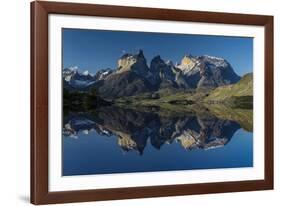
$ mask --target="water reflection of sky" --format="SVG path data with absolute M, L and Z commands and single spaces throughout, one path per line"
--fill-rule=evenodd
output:
M 75 137 L 79 138 L 63 137 L 63 175 L 77 175 L 96 174 L 119 173 L 157 171 L 183 170 L 198 169 L 228 168 L 243 167 L 253 167 L 253 134 L 240 128 L 236 131 L 227 144 L 208 149 L 196 148 L 190 149 L 186 149 L 181 142 L 174 139 L 171 144 L 164 143 L 159 150 L 153 146 L 148 138 L 142 154 L 135 150 L 126 151 L 120 147 L 117 135 L 113 134 L 111 136 L 103 135 L 95 129 L 78 131 Z

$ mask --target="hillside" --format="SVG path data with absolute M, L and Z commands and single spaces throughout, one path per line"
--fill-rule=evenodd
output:
M 227 85 L 219 87 L 210 92 L 210 94 L 204 100 L 204 102 L 213 103 L 218 103 L 222 102 L 237 105 L 237 104 L 241 104 L 244 106 L 246 106 L 250 104 L 252 105 L 253 97 L 253 74 L 251 73 L 247 73 L 249 74 L 244 75 L 240 81 L 235 84 L 231 85 Z

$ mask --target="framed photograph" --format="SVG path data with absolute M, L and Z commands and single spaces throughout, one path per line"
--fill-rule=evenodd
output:
M 44 204 L 183 195 L 245 191 L 273 189 L 273 16 L 268 16 L 163 9 L 36 1 L 31 3 L 31 203 L 36 204 Z

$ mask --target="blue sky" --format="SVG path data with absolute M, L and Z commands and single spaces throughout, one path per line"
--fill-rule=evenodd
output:
M 110 68 L 115 69 L 117 66 L 117 60 L 125 53 L 135 53 L 142 49 L 149 65 L 152 58 L 159 54 L 163 60 L 171 60 L 175 63 L 180 62 L 185 54 L 191 54 L 195 56 L 200 55 L 210 55 L 224 58 L 230 63 L 237 74 L 240 75 L 253 71 L 253 39 L 244 37 L 229 37 L 219 36 L 197 35 L 177 34 L 157 33 L 137 32 L 115 31 L 85 30 L 83 29 L 63 29 L 62 33 L 63 49 L 63 68 L 73 66 L 77 66 L 82 70 L 88 70 L 95 75 L 97 70 L 104 68 Z

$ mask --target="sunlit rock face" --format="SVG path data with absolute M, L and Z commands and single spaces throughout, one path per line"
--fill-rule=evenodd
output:
M 181 63 L 182 64 L 177 65 L 177 69 L 178 68 L 185 74 L 189 72 L 199 63 L 196 59 L 189 55 L 186 55 L 182 58 Z
M 187 149 L 191 149 L 196 147 L 198 141 L 197 141 L 199 138 L 199 134 L 196 132 L 191 130 L 187 130 L 183 132 L 182 131 L 182 135 L 181 133 L 180 135 L 176 137 L 176 141 L 180 143 L 181 144 L 183 148 Z
M 215 88 L 219 86 L 227 85 L 236 83 L 240 80 L 240 76 L 236 74 L 231 66 L 225 59 L 217 57 L 205 55 L 196 57 L 189 55 L 187 55 L 182 58 L 181 64 L 177 65 L 177 66 L 183 73 L 187 82 L 188 82 L 191 87 L 196 88 Z
M 116 107 L 104 107 L 106 108 L 101 108 L 93 115 L 74 114 L 70 115 L 65 119 L 63 131 L 64 136 L 77 138 L 77 136 L 81 131 L 85 134 L 90 134 L 94 131 L 103 136 L 118 138 L 117 143 L 124 152 L 137 151 L 140 155 L 144 153 L 146 145 L 149 143 L 156 149 L 161 149 L 162 145 L 169 144 L 178 143 L 185 149 L 191 150 L 194 149 L 212 149 L 226 145 L 229 142 L 236 131 L 242 127 L 235 121 L 221 119 L 211 115 L 198 116 L 194 115 L 180 116 L 162 116 L 156 113 L 127 109 Z
M 131 71 L 136 73 L 142 76 L 146 76 L 148 71 L 148 68 L 147 63 L 142 50 L 141 50 L 136 54 L 124 54 L 118 61 L 118 65 L 117 72 L 115 73 L 120 73 L 128 71 Z
M 139 52 L 135 54 L 127 53 L 120 57 L 117 63 L 117 68 L 113 69 L 101 69 L 97 71 L 95 75 L 91 74 L 86 71 L 82 72 L 76 67 L 63 69 L 63 74 L 64 88 L 71 90 L 72 89 L 76 89 L 89 90 L 94 87 L 102 95 L 107 98 L 112 98 L 136 95 L 148 92 L 156 92 L 164 88 L 173 89 L 196 89 L 205 88 L 210 89 L 225 85 L 234 84 L 240 80 L 240 76 L 237 75 L 228 61 L 218 57 L 205 55 L 199 56 L 186 55 L 182 58 L 181 63 L 175 65 L 169 60 L 164 60 L 158 55 L 154 57 L 148 65 L 148 64 L 143 51 L 139 49 Z

